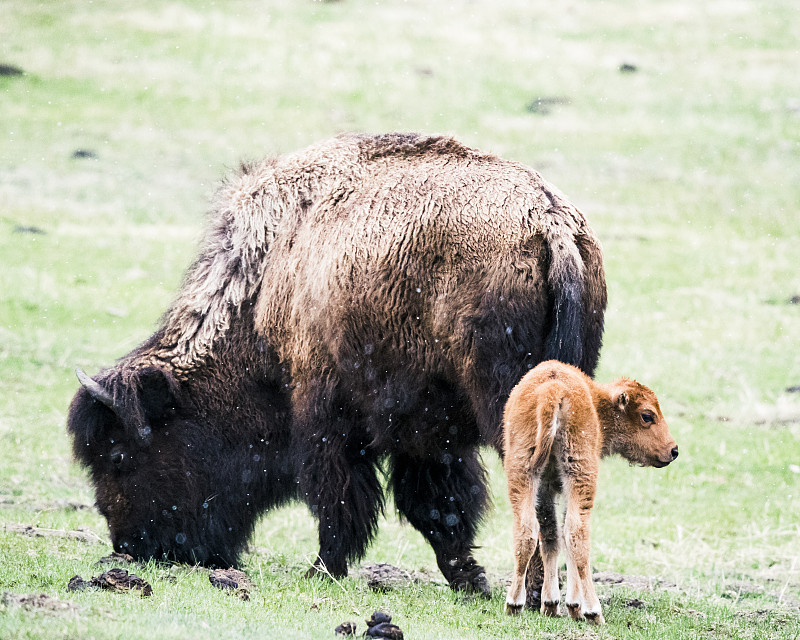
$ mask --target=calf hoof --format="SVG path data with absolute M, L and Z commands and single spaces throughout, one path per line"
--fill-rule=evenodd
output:
M 542 615 L 549 617 L 559 617 L 559 605 L 558 601 L 553 602 L 543 601 L 541 607 L 541 611 Z
M 508 615 L 519 615 L 523 609 L 523 605 L 511 604 L 507 602 L 505 604 L 505 613 Z
M 597 626 L 604 625 L 605 621 L 602 613 L 587 613 L 585 614 L 585 618 L 588 623 Z
M 575 603 L 573 604 L 567 603 L 567 608 L 572 619 L 575 620 L 582 620 L 583 618 L 581 611 L 581 607 L 580 603 Z

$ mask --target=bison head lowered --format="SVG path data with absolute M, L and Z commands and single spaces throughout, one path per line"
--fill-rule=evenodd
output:
M 260 511 L 286 499 L 294 484 L 283 477 L 290 473 L 286 456 L 277 455 L 275 444 L 266 440 L 267 428 L 245 434 L 229 427 L 236 422 L 235 411 L 221 416 L 208 406 L 198 406 L 167 370 L 151 367 L 128 370 L 118 366 L 93 379 L 78 370 L 81 387 L 71 403 L 68 421 L 75 457 L 90 470 L 98 509 L 107 520 L 114 549 L 141 558 L 153 558 L 208 565 L 230 566 L 236 563 Z M 263 408 L 273 406 L 267 401 L 258 411 L 247 405 L 236 408 L 255 425 L 277 417 L 266 415 Z

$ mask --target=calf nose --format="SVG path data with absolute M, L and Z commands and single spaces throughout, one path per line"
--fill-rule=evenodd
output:
M 676 445 L 671 451 L 672 459 L 674 460 L 678 457 L 679 453 L 678 448 Z

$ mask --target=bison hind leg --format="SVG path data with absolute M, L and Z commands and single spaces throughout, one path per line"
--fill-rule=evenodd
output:
M 476 533 L 488 505 L 485 474 L 476 450 L 469 449 L 458 452 L 442 451 L 438 459 L 420 459 L 404 454 L 394 455 L 391 461 L 390 484 L 398 511 L 425 537 L 435 552 L 438 566 L 453 590 L 489 596 L 491 591 L 484 568 L 477 563 L 472 555 Z

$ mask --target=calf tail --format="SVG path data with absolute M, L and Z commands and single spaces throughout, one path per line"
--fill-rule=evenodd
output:
M 542 384 L 537 391 L 539 398 L 536 417 L 537 423 L 537 431 L 535 447 L 530 462 L 530 472 L 535 475 L 541 474 L 549 461 L 555 439 L 564 421 L 564 414 L 567 407 L 567 389 L 561 382 L 553 381 Z

